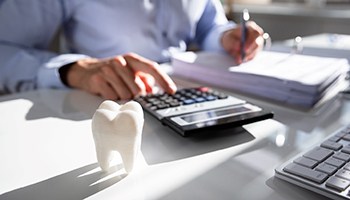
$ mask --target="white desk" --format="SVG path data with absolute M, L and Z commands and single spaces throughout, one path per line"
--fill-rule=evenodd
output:
M 100 172 L 96 161 L 94 145 L 90 128 L 91 118 L 101 99 L 79 91 L 70 91 L 44 90 L 0 97 L 0 123 L 0 199 L 87 199 L 264 199 L 268 200 L 279 199 L 322 199 L 323 197 L 274 178 L 274 169 L 284 161 L 307 148 L 340 127 L 350 123 L 350 101 L 340 98 L 335 99 L 331 104 L 319 110 L 317 116 L 312 112 L 306 113 L 251 99 L 249 100 L 265 108 L 274 110 L 275 118 L 227 131 L 199 137 L 184 138 L 162 125 L 146 113 L 142 142 L 142 151 L 145 164 L 136 172 L 126 176 L 120 166 L 116 166 L 110 175 Z M 179 85 L 192 86 L 189 82 L 177 80 Z

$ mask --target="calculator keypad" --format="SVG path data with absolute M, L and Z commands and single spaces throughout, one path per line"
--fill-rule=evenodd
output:
M 212 101 L 219 99 L 225 99 L 229 97 L 221 92 L 214 91 L 209 88 L 205 87 L 200 87 L 198 88 L 192 88 L 180 89 L 174 95 L 164 93 L 160 94 L 152 94 L 140 97 L 136 99 L 142 106 L 147 107 L 152 110 L 158 110 L 172 107 L 176 107 L 184 105 L 188 105 L 205 102 Z
M 153 115 L 160 119 L 167 117 L 206 110 L 226 107 L 231 106 L 237 106 L 246 103 L 246 101 L 225 94 L 211 89 L 207 87 L 198 87 L 196 88 L 188 88 L 180 89 L 173 95 L 164 93 L 156 94 L 149 94 L 145 96 L 142 96 L 136 99 L 135 100 L 141 104 L 143 108 Z

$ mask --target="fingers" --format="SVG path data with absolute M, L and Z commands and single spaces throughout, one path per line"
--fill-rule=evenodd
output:
M 173 93 L 176 91 L 176 87 L 174 83 L 167 74 L 160 70 L 158 64 L 134 54 L 128 54 L 124 56 L 118 56 L 108 59 L 103 60 L 95 59 L 82 59 L 72 66 L 67 75 L 71 87 L 82 89 L 91 93 L 99 95 L 106 99 L 119 100 L 117 99 L 123 100 L 135 98 L 139 95 L 144 95 L 148 92 L 152 92 L 156 81 L 167 93 Z
M 258 37 L 254 43 L 253 43 L 251 48 L 247 49 L 246 61 L 252 60 L 255 57 L 258 52 L 262 50 L 264 43 L 264 39 L 262 37 Z
M 89 91 L 93 93 L 103 97 L 104 99 L 108 99 L 115 100 L 120 99 L 120 96 L 116 93 L 115 89 L 111 87 L 105 79 L 101 76 L 96 74 L 97 75 L 92 76 L 91 79 L 92 84 L 90 85 L 92 86 Z
M 133 70 L 135 72 L 144 72 L 149 74 L 154 77 L 154 78 L 159 85 L 163 88 L 165 92 L 172 94 L 176 92 L 176 86 L 174 82 L 172 80 L 166 73 L 161 70 L 158 64 L 135 54 L 128 54 L 124 56 L 124 57 L 128 64 Z
M 126 60 L 122 56 L 118 56 L 114 58 L 112 58 L 111 63 L 113 66 L 114 71 L 120 79 L 122 82 L 122 84 L 117 83 L 113 83 L 117 85 L 114 87 L 118 87 L 122 85 L 123 85 L 123 88 L 120 88 L 124 94 L 120 94 L 121 98 L 126 99 L 134 98 L 135 97 L 139 95 L 142 95 L 146 93 L 146 90 L 144 85 L 140 78 L 136 76 L 136 74 L 130 67 Z
M 251 55 L 255 55 L 257 50 L 261 50 L 263 45 L 263 38 L 262 36 L 264 32 L 263 29 L 254 22 L 253 21 L 249 21 L 247 24 L 248 28 L 248 36 L 246 42 L 245 51 L 247 55 L 247 58 L 252 57 Z
M 114 62 L 112 61 L 108 62 L 108 63 L 101 67 L 102 77 L 105 81 L 113 90 L 117 95 L 119 98 L 117 99 L 129 99 L 133 97 L 133 96 L 130 91 L 126 84 L 122 79 L 120 75 L 118 75 L 118 74 L 114 68 Z M 105 89 L 105 87 L 100 89 Z M 103 95 L 104 97 L 106 96 L 104 95 Z
M 147 93 L 151 93 L 153 92 L 153 88 L 155 85 L 155 81 L 154 77 L 146 73 L 140 72 L 138 72 L 137 75 L 141 80 L 144 83 L 145 87 Z
M 253 21 L 249 21 L 248 23 L 247 21 L 247 35 L 244 48 L 245 52 L 245 60 L 242 60 L 241 50 L 241 46 L 242 28 L 241 26 L 237 26 L 236 28 L 229 30 L 224 33 L 222 37 L 222 44 L 224 49 L 232 56 L 233 56 L 237 64 L 240 64 L 245 61 L 253 59 L 258 52 L 262 49 L 263 43 L 264 42 L 262 36 L 264 32 L 263 29 L 254 22 Z

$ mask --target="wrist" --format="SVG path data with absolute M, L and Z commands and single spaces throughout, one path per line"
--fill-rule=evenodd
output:
M 70 63 L 63 66 L 59 68 L 58 72 L 59 72 L 61 82 L 66 86 L 69 87 L 71 87 L 68 81 L 68 74 L 71 68 L 76 62 L 72 62 L 74 63 Z

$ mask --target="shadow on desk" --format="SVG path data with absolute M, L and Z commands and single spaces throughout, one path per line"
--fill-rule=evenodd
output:
M 21 93 L 13 94 L 0 97 L 0 102 L 10 101 L 15 100 L 29 100 L 32 104 L 26 115 L 26 120 L 33 120 L 43 118 L 52 117 L 72 120 L 77 121 L 91 119 L 95 111 L 100 104 L 103 100 L 96 96 L 87 93 L 83 91 L 70 89 L 68 90 L 57 90 L 50 89 L 46 90 L 39 90 Z
M 142 143 L 142 151 L 146 161 L 150 165 L 161 163 L 168 162 L 191 157 L 223 149 L 232 147 L 255 140 L 254 136 L 242 127 L 232 128 L 224 130 L 217 130 L 199 134 L 189 137 L 183 137 L 169 128 L 163 125 L 153 117 L 145 113 L 145 122 Z
M 21 188 L 0 195 L 0 199 L 12 200 L 25 199 L 42 199 L 59 200 L 63 199 L 78 200 L 84 199 L 118 182 L 124 178 L 127 174 L 122 174 L 118 176 L 115 176 L 104 181 L 100 181 L 122 168 L 122 166 L 117 166 L 110 170 L 110 172 L 106 173 L 99 170 L 96 172 L 91 173 L 94 169 L 98 168 L 98 164 L 94 163 L 59 175 L 43 181 Z

